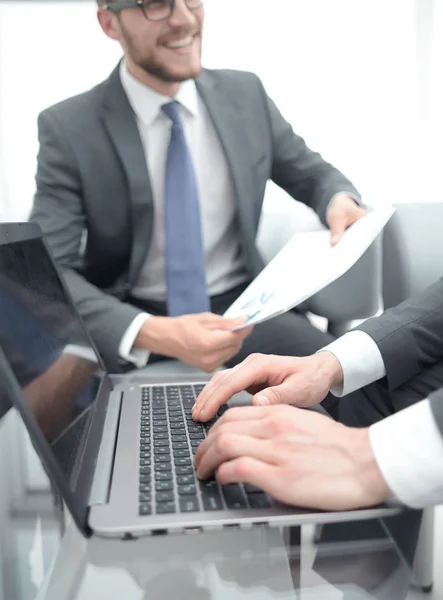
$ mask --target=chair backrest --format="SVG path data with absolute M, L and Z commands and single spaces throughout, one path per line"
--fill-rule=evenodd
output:
M 300 308 L 326 318 L 333 324 L 349 322 L 373 316 L 380 309 L 381 295 L 381 243 L 379 238 L 371 246 L 347 273 L 305 302 Z M 257 245 L 266 263 L 272 259 L 292 236 L 296 232 L 317 231 L 325 228 L 315 213 L 304 205 L 292 201 L 284 212 L 267 212 L 262 215 L 257 241 Z
M 396 205 L 396 212 L 385 228 L 383 235 L 383 253 L 382 284 L 383 304 L 385 309 L 395 306 L 410 296 L 422 291 L 443 276 L 443 203 L 409 203 Z

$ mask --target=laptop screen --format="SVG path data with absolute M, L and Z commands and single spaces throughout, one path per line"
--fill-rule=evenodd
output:
M 45 245 L 41 238 L 27 239 L 4 244 L 4 232 L 0 244 L 0 347 L 5 355 L 42 434 L 47 441 L 71 491 L 77 493 L 79 469 L 102 373 L 99 360 L 72 303 L 63 286 Z M 0 380 L 0 419 L 4 416 L 12 402 Z M 85 503 L 86 497 L 80 498 Z

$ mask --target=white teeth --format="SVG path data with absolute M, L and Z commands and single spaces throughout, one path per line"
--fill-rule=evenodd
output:
M 192 36 L 188 36 L 188 37 L 177 40 L 166 45 L 168 48 L 175 49 L 182 48 L 191 45 L 193 41 L 193 37 Z

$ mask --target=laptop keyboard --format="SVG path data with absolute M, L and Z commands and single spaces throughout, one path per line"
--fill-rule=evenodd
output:
M 268 508 L 271 504 L 269 497 L 254 486 L 238 484 L 220 486 L 215 479 L 200 481 L 196 476 L 193 464 L 193 458 L 199 445 L 217 419 L 227 410 L 226 405 L 220 409 L 217 417 L 204 424 L 194 422 L 191 414 L 192 408 L 198 395 L 203 389 L 205 385 L 173 385 L 142 388 L 140 436 L 139 477 L 139 515 L 183 513 L 206 511 L 217 511 L 227 509 Z

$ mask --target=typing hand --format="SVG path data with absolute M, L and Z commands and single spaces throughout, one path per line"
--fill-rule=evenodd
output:
M 327 212 L 326 217 L 326 221 L 331 231 L 331 244 L 334 246 L 340 241 L 346 229 L 369 212 L 362 208 L 353 200 L 344 194 L 337 194 Z
M 234 319 L 227 319 L 221 316 L 209 313 L 175 317 L 151 317 L 144 324 L 136 341 L 137 345 L 156 353 L 175 358 L 206 372 L 211 372 L 222 365 L 239 352 L 245 339 L 252 331 L 252 327 L 247 327 L 237 331 L 231 330 L 247 321 L 245 317 Z
M 291 404 L 301 407 L 308 407 L 319 403 L 325 398 L 331 387 L 341 382 L 343 375 L 340 363 L 333 354 L 324 351 L 306 358 L 299 358 L 254 354 L 235 367 L 216 373 L 198 397 L 193 409 L 193 419 L 205 422 L 212 418 L 220 407 L 228 401 L 236 393 L 246 390 L 253 394 L 253 404 L 259 406 L 275 404 Z
M 239 483 L 249 483 L 265 491 L 278 500 L 288 504 L 325 510 L 345 510 L 376 505 L 387 499 L 390 493 L 374 458 L 369 439 L 368 429 L 351 429 L 317 413 L 286 406 L 232 408 L 214 425 L 196 453 L 195 464 L 199 478 L 206 479 L 215 473 L 220 484 Z

